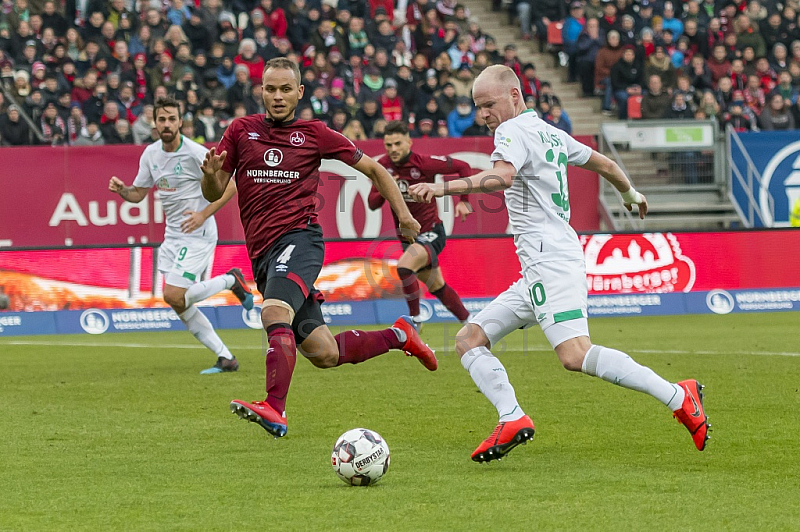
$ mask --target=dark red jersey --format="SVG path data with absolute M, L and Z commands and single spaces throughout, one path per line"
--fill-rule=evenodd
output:
M 445 176 L 457 175 L 461 177 L 468 177 L 474 173 L 470 165 L 462 161 L 446 156 L 423 156 L 411 152 L 407 159 L 396 166 L 387 155 L 383 155 L 378 161 L 395 178 L 412 215 L 421 224 L 421 232 L 428 232 L 437 224 L 441 222 L 438 216 L 437 206 L 436 202 L 426 203 L 416 203 L 408 194 L 408 186 L 419 183 L 433 183 L 436 175 L 441 174 Z M 369 207 L 374 210 L 380 208 L 385 200 L 374 185 L 368 197 Z M 468 195 L 461 195 L 461 201 L 468 201 Z M 399 226 L 398 219 L 392 210 L 395 224 Z
M 275 241 L 287 232 L 317 222 L 317 207 L 316 195 L 319 183 L 319 167 L 322 158 L 337 159 L 351 166 L 358 162 L 364 154 L 352 142 L 342 135 L 329 129 L 319 120 L 296 120 L 283 124 L 275 124 L 262 113 L 236 119 L 227 129 L 218 146 L 218 152 L 227 151 L 227 157 L 222 170 L 234 173 L 238 192 L 238 203 L 249 255 L 252 261 L 269 249 Z

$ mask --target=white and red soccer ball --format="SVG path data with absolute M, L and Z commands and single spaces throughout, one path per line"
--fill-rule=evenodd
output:
M 346 483 L 356 486 L 364 486 L 373 484 L 379 481 L 390 467 L 390 455 L 388 446 L 383 438 L 377 433 L 368 429 L 356 428 L 346 432 L 339 437 L 334 446 L 331 457 L 331 463 L 336 474 Z

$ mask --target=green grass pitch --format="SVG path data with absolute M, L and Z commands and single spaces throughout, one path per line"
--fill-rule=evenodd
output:
M 511 335 L 501 355 L 522 405 L 537 424 L 534 442 L 514 450 L 504 461 L 483 465 L 470 462 L 470 453 L 494 427 L 497 413 L 477 390 L 449 345 L 456 326 L 428 325 L 422 335 L 437 351 L 441 367 L 434 374 L 397 352 L 358 365 L 323 371 L 300 359 L 290 393 L 288 437 L 276 441 L 257 425 L 241 421 L 227 410 L 230 399 L 263 400 L 264 376 L 261 337 L 257 331 L 224 331 L 220 333 L 242 363 L 238 374 L 199 376 L 214 360 L 188 333 L 152 333 L 0 339 L 0 530 L 512 530 L 800 530 L 800 316 L 796 313 L 604 319 L 589 320 L 594 342 L 626 351 L 671 381 L 694 377 L 707 386 L 705 406 L 714 430 L 705 453 L 695 451 L 688 433 L 660 403 L 647 396 L 563 370 L 538 329 Z M 361 426 L 380 432 L 390 445 L 392 464 L 385 478 L 373 488 L 348 487 L 335 477 L 329 461 L 332 444 L 343 431 Z

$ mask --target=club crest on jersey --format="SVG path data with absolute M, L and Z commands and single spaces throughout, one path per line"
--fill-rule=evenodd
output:
M 180 162 L 179 162 L 175 165 L 174 169 L 174 173 L 177 174 L 181 174 L 183 170 L 182 166 Z
M 271 148 L 265 152 L 264 157 L 264 162 L 270 167 L 276 167 L 281 163 L 283 159 L 283 155 L 280 150 L 275 148 Z
M 305 143 L 306 137 L 302 132 L 296 131 L 290 135 L 290 143 L 294 146 L 300 146 Z
M 419 169 L 417 168 L 412 168 L 410 171 L 410 177 L 414 179 L 419 179 L 419 178 L 421 175 L 421 173 Z

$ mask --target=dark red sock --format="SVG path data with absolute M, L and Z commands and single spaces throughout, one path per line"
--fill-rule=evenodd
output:
M 397 268 L 397 272 L 401 282 L 403 292 L 409 308 L 409 312 L 411 316 L 417 316 L 420 314 L 419 293 L 419 284 L 416 275 L 412 270 L 405 268 Z
M 385 353 L 392 349 L 401 349 L 403 344 L 391 328 L 377 331 L 364 331 L 354 330 L 346 331 L 335 336 L 339 349 L 339 357 L 337 366 L 347 363 L 356 364 Z
M 445 284 L 443 287 L 436 291 L 430 293 L 441 301 L 445 306 L 459 321 L 463 321 L 469 317 L 469 311 L 464 306 L 459 296 L 449 285 Z
M 266 402 L 280 414 L 284 415 L 287 395 L 296 361 L 296 341 L 290 325 L 286 323 L 279 323 L 267 327 L 269 346 L 266 357 L 266 389 L 267 395 Z

